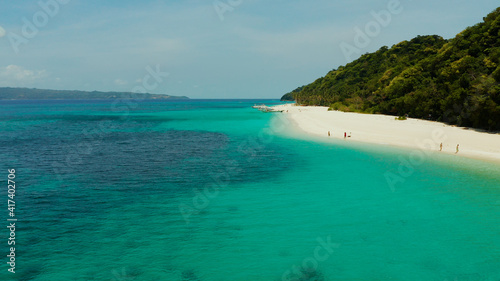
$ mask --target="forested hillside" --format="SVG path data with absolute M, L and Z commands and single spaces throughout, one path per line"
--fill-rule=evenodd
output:
M 468 28 L 452 39 L 446 40 L 438 36 L 419 36 L 409 41 L 404 41 L 389 48 L 384 46 L 374 53 L 366 54 L 346 65 L 331 71 L 325 76 L 310 84 L 297 89 L 282 98 L 296 100 L 299 104 L 329 106 L 335 110 L 399 115 L 436 120 L 458 125 L 493 130 L 500 130 L 500 7 L 486 17 L 483 22 Z

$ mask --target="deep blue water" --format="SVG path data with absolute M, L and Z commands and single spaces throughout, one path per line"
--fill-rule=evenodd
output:
M 134 101 L 128 104 L 103 101 L 0 101 L 0 154 L 2 158 L 0 178 L 4 187 L 0 191 L 4 221 L 7 226 L 7 169 L 16 169 L 16 274 L 7 272 L 8 230 L 4 230 L 2 280 L 349 280 L 500 280 L 500 166 L 488 163 L 450 156 L 430 156 L 394 189 L 390 188 L 384 175 L 398 170 L 400 157 L 410 153 L 406 150 L 375 146 L 324 143 L 293 137 L 279 130 L 285 121 L 276 114 L 265 114 L 251 108 L 254 103 L 275 103 L 279 101 L 232 100 L 192 100 L 188 101 Z

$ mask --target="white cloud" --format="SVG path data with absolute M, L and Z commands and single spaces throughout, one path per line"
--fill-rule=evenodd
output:
M 35 83 L 39 82 L 49 76 L 48 72 L 45 70 L 29 70 L 17 65 L 8 65 L 8 66 L 0 68 L 0 85 L 4 86 L 19 87 L 30 86 Z
M 120 79 L 116 79 L 115 78 L 114 83 L 119 86 L 127 85 L 128 83 L 128 81 Z
M 0 38 L 5 36 L 6 34 L 6 32 L 4 28 L 0 26 Z

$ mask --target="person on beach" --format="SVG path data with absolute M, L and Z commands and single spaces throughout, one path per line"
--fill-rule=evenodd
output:
M 443 145 L 443 143 L 440 143 L 440 150 L 438 151 L 442 151 Z
M 331 133 L 330 135 L 330 131 L 328 131 L 328 135 L 330 138 Z
M 456 155 L 459 151 L 459 144 L 457 144 L 456 149 Z
M 347 135 L 346 131 L 345 133 L 344 131 L 344 139 L 346 139 Z

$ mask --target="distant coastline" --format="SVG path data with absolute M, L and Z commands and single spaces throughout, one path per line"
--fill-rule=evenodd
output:
M 20 88 L 0 87 L 0 100 L 76 100 L 99 99 L 105 100 L 108 99 L 146 99 L 148 100 L 181 99 L 185 100 L 190 98 L 183 96 L 174 96 L 157 94 L 143 93 L 121 92 L 82 91 L 72 90 L 60 90 Z

